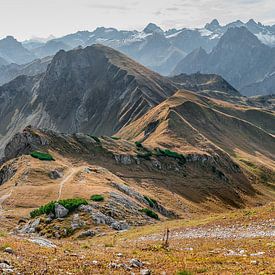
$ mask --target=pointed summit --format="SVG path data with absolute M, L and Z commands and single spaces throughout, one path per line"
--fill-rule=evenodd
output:
M 163 33 L 163 31 L 160 27 L 153 23 L 149 23 L 143 31 L 148 34 L 153 33 Z
M 210 22 L 212 23 L 207 23 L 205 26 L 205 28 L 211 31 L 214 31 L 221 27 L 218 20 L 216 19 L 215 19 Z
M 258 26 L 258 24 L 253 20 L 255 19 L 250 19 L 246 24 L 246 25 L 255 26 L 255 25 Z

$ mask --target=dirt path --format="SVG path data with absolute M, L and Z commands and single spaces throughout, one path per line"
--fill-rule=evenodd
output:
M 82 169 L 84 168 L 82 167 L 77 167 L 75 168 L 70 168 L 69 172 L 65 178 L 60 182 L 59 187 L 58 196 L 57 200 L 60 200 L 62 195 L 62 191 L 65 184 L 67 182 L 78 172 Z
M 255 222 L 248 225 L 234 224 L 226 226 L 222 226 L 218 225 L 214 226 L 202 226 L 187 228 L 183 228 L 170 231 L 170 239 L 193 239 L 197 238 L 228 239 L 242 239 L 249 238 L 268 237 L 275 238 L 275 219 L 271 219 L 259 222 Z M 141 236 L 140 240 L 150 240 L 157 241 L 162 240 L 163 236 L 159 234 L 154 234 L 142 237 Z

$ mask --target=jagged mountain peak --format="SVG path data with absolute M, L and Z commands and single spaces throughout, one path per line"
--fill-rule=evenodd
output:
M 163 33 L 163 31 L 160 27 L 153 23 L 149 23 L 145 28 L 143 31 L 148 34 L 151 33 Z
M 205 27 L 207 29 L 211 31 L 214 31 L 221 27 L 218 20 L 217 19 L 213 19 L 211 22 L 206 24 Z
M 250 47 L 258 46 L 262 44 L 257 37 L 253 34 L 245 27 L 241 26 L 242 27 L 232 27 L 227 30 L 218 43 L 217 47 L 221 46 L 222 45 L 229 45 L 236 44 L 236 45 L 240 44 L 244 47 L 246 45 Z

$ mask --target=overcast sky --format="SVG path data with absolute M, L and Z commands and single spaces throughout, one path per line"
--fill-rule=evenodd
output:
M 51 35 L 59 36 L 81 30 L 92 30 L 98 26 L 115 27 L 121 29 L 143 29 L 147 23 L 153 22 L 165 29 L 176 27 L 199 27 L 216 17 L 222 24 L 239 19 L 245 21 L 251 18 L 266 24 L 275 24 L 275 0 L 107 0 L 4 0 L 0 0 L 0 38 L 8 35 L 12 35 L 21 40 L 35 36 L 44 37 Z

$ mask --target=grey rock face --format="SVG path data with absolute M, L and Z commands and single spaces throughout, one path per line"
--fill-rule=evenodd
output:
M 85 225 L 84 221 L 81 220 L 79 216 L 79 214 L 74 214 L 73 217 L 73 219 L 71 223 L 71 228 L 74 230 L 78 229 L 84 226 Z
M 116 221 L 111 217 L 106 215 L 98 211 L 99 212 L 95 212 L 91 213 L 91 217 L 96 224 L 105 224 L 110 226 Z
M 24 154 L 28 154 L 33 151 L 37 148 L 39 147 L 48 145 L 48 141 L 44 138 L 38 135 L 33 134 L 31 129 L 30 127 L 25 129 L 22 133 L 18 133 L 15 135 L 13 137 L 8 143 L 5 148 L 5 159 L 8 160 L 19 156 Z
M 67 216 L 69 212 L 70 211 L 63 206 L 57 203 L 55 205 L 55 217 L 58 218 L 63 218 Z
M 129 229 L 129 224 L 125 221 L 117 221 L 119 222 L 115 222 L 111 224 L 111 227 L 116 230 L 119 231 L 121 231 Z
M 17 170 L 17 168 L 13 165 L 12 164 L 10 165 L 7 164 L 5 165 L 1 168 L 1 164 L 0 167 L 0 186 L 2 185 L 9 180 L 14 176 Z
M 133 160 L 131 156 L 127 155 L 115 155 L 115 159 L 117 163 L 120 163 L 124 165 L 129 165 L 133 163 Z
M 22 228 L 18 229 L 18 232 L 21 234 L 31 234 L 36 232 L 36 230 L 40 223 L 40 218 L 38 218 L 33 221 L 29 221 L 28 223 L 24 224 Z

